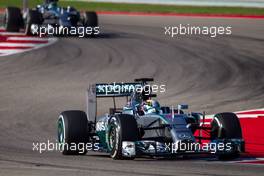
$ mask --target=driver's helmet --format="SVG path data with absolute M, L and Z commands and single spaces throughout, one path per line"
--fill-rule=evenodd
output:
M 143 106 L 143 108 L 146 114 L 147 113 L 159 113 L 160 111 L 160 105 L 158 101 L 154 100 L 147 100 Z

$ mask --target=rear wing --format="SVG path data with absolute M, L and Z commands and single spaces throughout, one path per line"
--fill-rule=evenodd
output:
M 93 89 L 96 95 L 96 97 L 119 97 L 130 96 L 131 94 L 132 93 L 139 88 L 141 88 L 143 85 L 140 83 L 113 83 L 109 84 L 96 84 L 91 86 L 93 86 L 92 90 Z
M 90 85 L 90 86 L 87 91 L 87 112 L 88 120 L 96 122 L 97 108 L 97 98 L 113 98 L 114 109 L 115 107 L 116 109 L 115 98 L 116 97 L 127 97 L 128 100 L 128 98 L 132 93 L 138 89 L 143 88 L 141 87 L 145 85 L 141 83 L 143 82 L 137 82 L 133 83 L 110 83 L 112 84 L 102 83 L 96 84 Z

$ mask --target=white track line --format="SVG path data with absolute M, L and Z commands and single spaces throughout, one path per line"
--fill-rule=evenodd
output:
M 264 111 L 264 108 L 259 109 L 247 110 L 246 110 L 234 112 L 237 113 L 244 113 L 249 112 L 260 111 Z
M 236 115 L 240 118 L 258 118 L 260 116 L 264 116 L 264 114 L 238 114 Z
M 1 50 L 1 52 L 0 56 L 4 56 L 9 55 L 15 53 L 20 53 L 26 50 L 24 49 L 4 49 L 6 50 Z
M 33 47 L 37 45 L 35 44 L 21 43 L 12 43 L 4 42 L 0 42 L 0 46 L 7 47 Z
M 227 163 L 233 163 L 244 164 L 248 164 L 253 165 L 251 164 L 256 165 L 264 165 L 261 163 L 246 163 L 249 162 L 253 162 L 264 161 L 264 158 L 247 158 L 243 159 L 242 157 L 242 160 L 231 161 L 227 161 Z
M 43 38 L 29 37 L 8 37 L 8 41 L 12 40 L 23 41 L 46 41 L 50 39 L 48 38 Z

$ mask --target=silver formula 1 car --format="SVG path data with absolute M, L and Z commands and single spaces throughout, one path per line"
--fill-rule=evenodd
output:
M 7 32 L 19 32 L 22 28 L 27 35 L 34 35 L 34 32 L 32 32 L 32 25 L 37 25 L 38 27 L 43 26 L 47 27 L 49 25 L 55 27 L 65 27 L 69 28 L 73 27 L 77 28 L 78 27 L 91 27 L 94 31 L 98 25 L 98 18 L 96 12 L 88 12 L 81 13 L 74 8 L 70 6 L 66 7 L 61 7 L 57 4 L 58 0 L 45 0 L 43 4 L 39 5 L 32 9 L 28 9 L 23 11 L 19 8 L 15 7 L 7 7 L 5 11 L 4 18 L 4 26 Z
M 139 156 L 168 157 L 180 155 L 195 154 L 213 154 L 221 159 L 228 159 L 238 157 L 239 153 L 244 152 L 244 143 L 239 120 L 235 114 L 228 112 L 215 114 L 212 119 L 209 125 L 205 125 L 205 113 L 185 112 L 188 107 L 187 105 L 178 105 L 177 108 L 164 106 L 160 106 L 159 102 L 152 99 L 157 96 L 151 92 L 151 89 L 145 89 L 153 79 L 149 78 L 143 78 L 137 79 L 132 83 L 95 84 L 90 86 L 87 93 L 87 113 L 80 111 L 65 111 L 60 114 L 58 121 L 58 140 L 62 147 L 62 151 L 64 155 L 77 154 L 84 154 L 89 150 L 104 152 L 109 153 L 113 159 L 133 159 Z M 113 98 L 113 107 L 109 108 L 109 113 L 99 116 L 97 114 L 97 100 L 103 98 Z M 126 102 L 122 108 L 117 107 L 116 99 L 121 97 L 126 97 Z M 90 147 L 81 150 L 77 148 L 78 144 L 89 144 Z

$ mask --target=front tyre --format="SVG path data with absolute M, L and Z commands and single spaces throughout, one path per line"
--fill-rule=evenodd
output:
M 233 113 L 227 112 L 225 113 L 220 113 L 215 115 L 211 123 L 212 130 L 211 131 L 211 139 L 214 140 L 230 141 L 230 140 L 234 139 L 238 140 L 242 140 L 242 132 L 240 123 L 238 117 Z M 239 157 L 239 151 L 235 150 L 231 154 L 230 152 L 226 153 L 220 153 L 218 154 L 218 158 L 221 160 L 225 160 L 234 159 Z M 233 150 L 235 148 L 237 147 L 232 145 Z M 241 144 L 244 145 L 244 143 Z M 244 148 L 244 147 L 245 146 L 241 147 Z
M 5 11 L 4 18 L 4 26 L 6 31 L 9 32 L 19 32 L 20 29 L 23 25 L 23 20 L 22 16 L 21 11 L 19 8 L 13 7 L 7 7 Z
M 136 119 L 131 115 L 124 114 L 120 114 L 112 117 L 109 122 L 108 138 L 108 142 L 110 153 L 111 158 L 116 159 L 133 159 L 136 157 L 134 156 L 125 156 L 123 155 L 122 146 L 123 141 L 134 142 L 138 141 L 138 131 Z
M 79 111 L 75 110 L 77 111 L 65 111 L 60 114 L 57 125 L 58 125 L 58 140 L 60 144 L 62 152 L 65 155 L 83 155 L 87 153 L 87 150 L 85 149 L 85 145 L 88 141 L 88 122 L 87 117 L 85 112 Z

